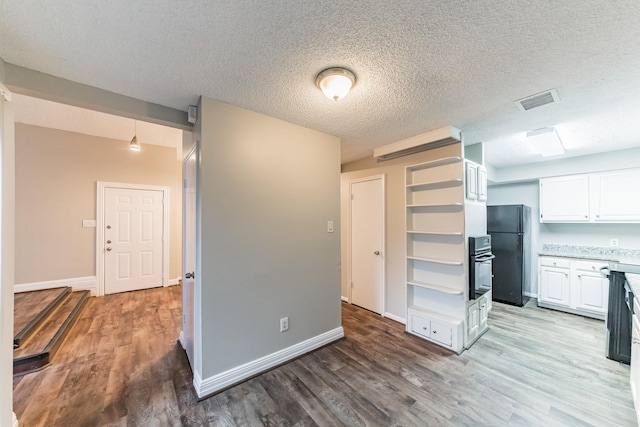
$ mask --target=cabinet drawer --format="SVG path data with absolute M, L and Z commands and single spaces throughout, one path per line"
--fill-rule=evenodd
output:
M 609 266 L 607 262 L 597 261 L 575 261 L 574 265 L 575 265 L 576 269 L 582 271 L 588 271 L 600 274 L 600 268 Z
M 430 330 L 430 321 L 414 315 L 411 318 L 411 327 L 413 332 L 426 337 L 431 337 Z
M 560 268 L 564 268 L 569 269 L 571 261 L 569 259 L 553 258 L 545 257 L 541 257 L 539 258 L 540 262 L 541 267 L 542 266 Z
M 435 321 L 431 321 L 431 334 L 430 338 L 435 341 L 439 342 L 447 346 L 452 346 L 452 329 L 449 327 L 439 323 Z

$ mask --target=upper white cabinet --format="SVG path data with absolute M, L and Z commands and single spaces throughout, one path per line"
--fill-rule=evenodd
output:
M 589 179 L 588 175 L 573 175 L 553 178 L 540 179 L 540 222 L 589 222 Z
M 540 179 L 540 222 L 640 222 L 640 169 L 629 169 L 617 171 L 557 177 Z
M 593 220 L 597 222 L 633 222 L 640 221 L 640 169 L 631 169 L 627 170 L 595 174 L 591 178 L 590 182 L 592 189 L 591 193 L 593 197 L 592 210 Z
M 487 197 L 487 173 L 486 168 L 478 164 L 468 160 L 465 160 L 465 190 L 466 198 L 470 200 L 486 201 Z

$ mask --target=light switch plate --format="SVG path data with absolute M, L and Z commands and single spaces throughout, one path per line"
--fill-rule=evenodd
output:
M 82 223 L 82 227 L 85 228 L 95 228 L 96 226 L 96 220 L 83 220 Z
M 333 233 L 334 231 L 334 221 L 328 221 L 327 224 L 327 232 L 329 233 Z

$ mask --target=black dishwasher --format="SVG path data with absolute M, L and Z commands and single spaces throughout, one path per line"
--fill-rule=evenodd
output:
M 609 291 L 608 310 L 606 322 L 606 357 L 630 365 L 631 351 L 632 319 L 633 303 L 633 294 L 626 282 L 625 273 L 611 270 L 608 274 L 609 280 Z

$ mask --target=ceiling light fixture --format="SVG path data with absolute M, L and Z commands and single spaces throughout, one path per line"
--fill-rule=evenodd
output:
M 317 75 L 316 84 L 328 98 L 337 101 L 347 95 L 351 88 L 355 85 L 356 77 L 354 73 L 346 68 L 338 67 L 332 67 L 322 71 Z
M 134 120 L 134 135 L 130 143 L 130 150 L 138 152 L 141 151 L 141 146 L 137 139 L 137 121 Z
M 544 157 L 560 155 L 565 153 L 564 147 L 554 127 L 538 129 L 533 131 L 527 132 L 527 140 L 531 145 L 533 149 Z

